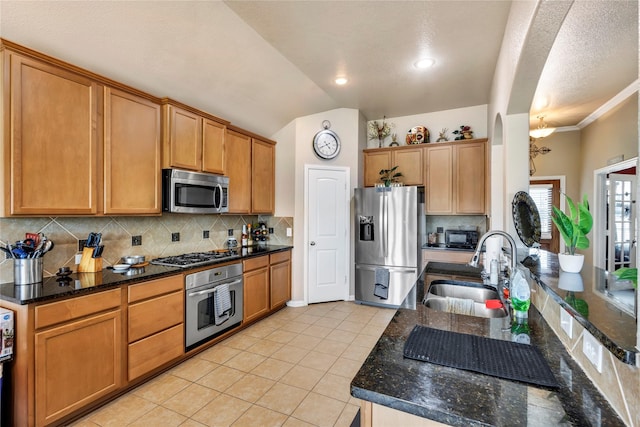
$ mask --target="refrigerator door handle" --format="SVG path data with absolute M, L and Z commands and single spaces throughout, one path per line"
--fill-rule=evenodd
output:
M 388 210 L 386 193 L 382 193 L 382 218 L 383 226 L 382 241 L 383 257 L 386 259 L 388 255 L 387 247 L 388 239 L 388 218 L 387 213 L 388 215 L 387 208 Z

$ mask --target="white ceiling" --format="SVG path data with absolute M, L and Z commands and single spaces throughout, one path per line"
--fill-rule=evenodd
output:
M 488 103 L 493 76 L 511 3 L 507 1 L 182 1 L 27 1 L 0 0 L 0 36 L 162 97 L 167 96 L 219 116 L 249 130 L 270 136 L 295 118 L 336 108 L 358 108 L 369 120 L 425 113 Z M 541 109 L 552 126 L 573 126 L 638 78 L 638 1 L 578 1 L 574 3 L 552 49 L 536 92 L 536 100 L 546 96 L 549 104 Z M 421 72 L 412 67 L 414 61 L 427 55 L 437 61 L 431 69 Z M 350 84 L 339 88 L 333 81 L 337 75 L 347 75 Z

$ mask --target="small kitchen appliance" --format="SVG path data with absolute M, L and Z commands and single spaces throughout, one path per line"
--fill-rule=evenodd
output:
M 162 175 L 163 201 L 163 212 L 199 214 L 212 214 L 228 212 L 228 192 L 229 178 L 224 176 L 173 169 L 163 169 Z
M 451 248 L 471 249 L 475 249 L 477 245 L 478 241 L 478 232 L 476 231 L 465 230 L 447 229 L 445 232 L 446 247 Z

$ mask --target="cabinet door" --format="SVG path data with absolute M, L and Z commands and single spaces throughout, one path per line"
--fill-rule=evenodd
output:
M 121 356 L 121 311 L 117 310 L 66 324 L 35 334 L 35 389 L 36 425 L 47 425 L 117 389 L 122 385 Z
M 366 152 L 364 154 L 364 187 L 370 187 L 375 186 L 376 183 L 381 183 L 379 171 L 383 169 L 389 169 L 391 166 L 391 150 L 382 150 L 384 151 Z
M 283 305 L 291 299 L 291 265 L 289 260 L 276 264 L 270 265 L 270 279 L 271 283 L 270 294 L 270 309 L 273 310 L 273 309 Z
M 247 136 L 234 131 L 227 130 L 225 144 L 225 155 L 226 173 L 229 178 L 229 213 L 249 213 L 251 210 L 251 138 Z
M 160 105 L 143 98 L 111 88 L 105 88 L 105 139 L 104 214 L 161 214 L 160 130 Z
M 67 214 L 71 215 L 94 214 L 98 212 L 99 142 L 97 127 L 100 105 L 98 101 L 101 95 L 98 85 L 89 79 L 61 69 L 8 52 L 11 67 L 10 78 L 11 95 L 10 110 L 4 113 L 10 116 L 10 155 L 5 158 L 5 168 L 11 172 L 11 193 L 5 191 L 5 205 L 8 214 L 48 215 Z
M 179 357 L 183 356 L 184 352 L 184 325 L 180 324 L 140 340 L 128 346 L 128 379 L 130 381 L 155 369 Z
M 251 212 L 255 214 L 272 214 L 274 210 L 275 198 L 275 145 L 255 139 L 252 140 L 252 166 L 251 189 L 252 198 L 251 205 Z
M 452 167 L 453 155 L 453 150 L 451 145 L 437 146 L 427 147 L 425 151 L 426 161 L 425 159 L 426 171 L 425 196 L 426 200 L 425 207 L 427 214 L 451 214 L 454 212 L 453 199 L 453 171 Z
M 165 145 L 169 151 L 169 167 L 179 168 L 197 171 L 201 171 L 202 163 L 201 122 L 202 118 L 196 114 L 172 105 L 166 105 L 166 127 L 165 138 L 169 138 Z
M 470 143 L 456 146 L 456 154 L 454 157 L 454 164 L 456 179 L 455 204 L 457 214 L 484 214 L 486 210 L 486 194 L 485 179 L 486 173 L 485 148 L 486 144 L 483 141 L 478 143 Z
M 270 296 L 269 289 L 269 268 L 265 267 L 243 274 L 244 285 L 243 300 L 243 322 L 249 322 L 267 313 L 270 308 L 269 300 Z
M 420 186 L 424 185 L 423 172 L 424 174 L 424 162 L 423 147 L 417 147 L 415 148 L 398 149 L 392 151 L 392 155 L 391 166 L 398 166 L 397 172 L 401 172 L 403 176 L 398 179 L 405 185 L 415 185 Z
M 217 174 L 225 174 L 225 166 L 224 162 L 225 156 L 225 140 L 226 126 L 222 124 L 209 119 L 204 119 L 202 133 L 202 171 Z

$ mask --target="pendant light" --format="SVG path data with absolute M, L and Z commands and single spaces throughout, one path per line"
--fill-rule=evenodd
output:
M 544 115 L 540 115 L 536 117 L 540 120 L 537 128 L 530 131 L 530 138 L 537 139 L 544 138 L 552 134 L 556 129 L 552 127 L 547 127 L 547 125 L 544 121 Z

